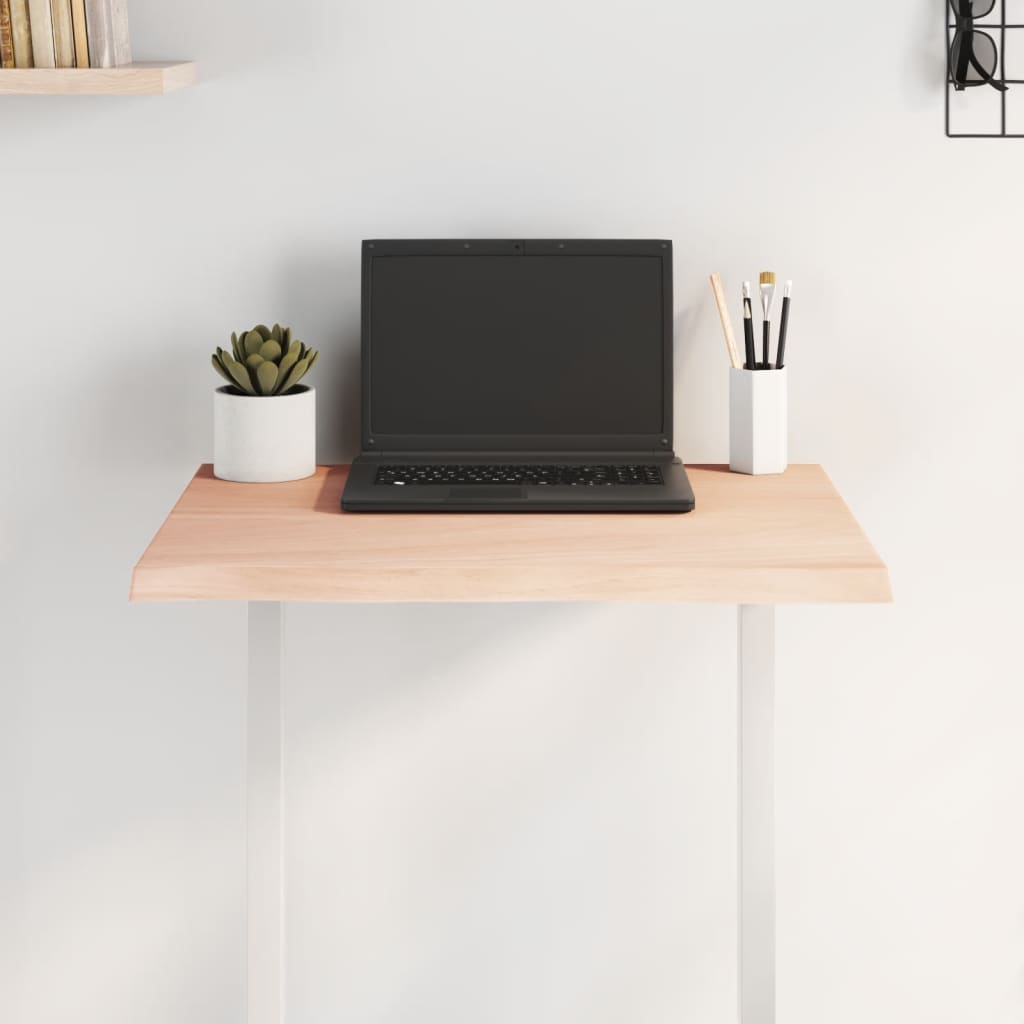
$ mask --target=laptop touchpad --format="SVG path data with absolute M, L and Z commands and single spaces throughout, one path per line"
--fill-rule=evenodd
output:
M 449 488 L 447 497 L 461 499 L 518 499 L 526 497 L 526 488 L 516 485 L 473 485 L 471 486 L 453 486 Z

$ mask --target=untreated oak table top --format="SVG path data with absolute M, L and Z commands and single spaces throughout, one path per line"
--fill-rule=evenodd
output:
M 755 477 L 732 474 L 723 466 L 688 466 L 698 506 L 689 514 L 642 513 L 397 514 L 343 513 L 339 503 L 349 467 L 320 467 L 312 478 L 281 484 L 242 484 L 217 480 L 208 464 L 200 468 L 132 572 L 132 601 L 241 600 L 365 602 L 454 601 L 673 601 L 747 604 L 891 601 L 888 571 L 821 466 L 793 465 L 784 475 Z

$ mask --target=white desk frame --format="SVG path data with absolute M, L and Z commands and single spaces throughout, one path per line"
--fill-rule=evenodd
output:
M 285 888 L 283 849 L 285 818 L 283 779 L 283 690 L 284 604 L 260 601 L 248 603 L 247 786 L 247 1024 L 285 1024 L 284 934 Z M 738 817 L 739 975 L 738 1024 L 775 1024 L 774 701 L 774 605 L 741 605 L 738 609 L 738 712 L 739 806 Z

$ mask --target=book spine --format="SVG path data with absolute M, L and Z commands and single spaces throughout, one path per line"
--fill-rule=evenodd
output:
M 15 68 L 14 44 L 10 5 L 9 0 L 0 0 L 0 68 Z
M 51 0 L 51 14 L 53 25 L 55 57 L 56 66 L 60 68 L 70 68 L 75 67 L 75 52 L 71 10 L 71 0 Z
M 85 0 L 90 62 L 92 67 L 113 67 L 129 64 L 132 60 L 127 12 L 127 0 Z
M 128 0 L 112 0 L 114 14 L 113 14 L 115 57 L 117 66 L 125 65 L 132 63 L 132 55 L 128 17 Z
M 50 0 L 28 0 L 29 6 L 34 64 L 38 68 L 56 68 L 52 18 Z
M 16 68 L 29 68 L 34 67 L 28 0 L 10 0 L 13 40 Z
M 71 6 L 76 66 L 80 68 L 86 68 L 90 66 L 85 5 L 85 0 L 71 0 Z

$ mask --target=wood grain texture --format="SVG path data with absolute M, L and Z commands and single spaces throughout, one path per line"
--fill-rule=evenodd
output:
M 39 68 L 6 70 L 0 73 L 0 95 L 126 95 L 163 94 L 190 86 L 196 82 L 196 64 L 189 62 L 140 62 L 115 68 L 71 68 L 67 69 Z
M 279 484 L 238 484 L 215 479 L 209 466 L 201 467 L 134 570 L 130 598 L 135 601 L 226 600 L 377 602 L 442 601 L 673 601 L 743 603 L 885 602 L 891 600 L 888 571 L 820 466 L 792 466 L 785 475 L 754 477 L 731 474 L 723 467 L 688 467 L 698 507 L 690 514 L 343 514 L 338 506 L 348 467 L 322 467 L 308 480 Z

